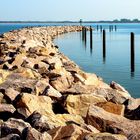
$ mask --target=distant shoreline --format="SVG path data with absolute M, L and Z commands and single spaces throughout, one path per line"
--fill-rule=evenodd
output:
M 140 21 L 136 22 L 131 21 L 129 22 L 125 22 L 117 21 L 119 22 L 107 21 L 85 21 L 81 22 L 77 21 L 0 21 L 0 23 L 59 23 L 57 24 L 62 23 L 80 23 L 78 24 L 82 23 L 80 24 L 85 23 L 108 23 L 113 24 L 113 23 L 117 24 L 120 23 L 140 23 Z

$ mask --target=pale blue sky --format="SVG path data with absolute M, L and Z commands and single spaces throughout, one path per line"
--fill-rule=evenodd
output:
M 58 21 L 65 20 L 79 20 L 80 18 L 84 20 L 110 20 L 118 18 L 118 19 L 123 18 L 131 18 L 129 19 L 139 18 L 140 20 L 140 0 L 0 0 L 0 20 L 30 20 L 51 21 L 60 20 Z

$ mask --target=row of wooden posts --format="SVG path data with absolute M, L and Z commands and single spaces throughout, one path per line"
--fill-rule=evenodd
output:
M 108 28 L 109 28 L 109 32 L 112 32 L 113 30 L 117 31 L 117 26 L 115 25 L 109 25 Z M 103 29 L 103 26 L 101 25 L 97 25 L 96 30 L 97 28 L 97 32 L 99 29 L 102 33 Z
M 133 32 L 131 32 L 130 37 L 130 56 L 131 68 L 131 72 L 134 72 L 135 70 L 135 36 Z M 104 28 L 102 32 L 102 37 L 103 51 L 103 58 L 105 61 L 106 55 L 106 32 Z M 83 26 L 82 31 L 82 39 L 86 44 L 87 38 L 87 28 Z M 90 26 L 89 30 L 90 34 L 90 48 L 91 52 L 92 50 L 93 36 L 92 38 L 93 32 L 92 34 L 93 30 L 91 26 Z

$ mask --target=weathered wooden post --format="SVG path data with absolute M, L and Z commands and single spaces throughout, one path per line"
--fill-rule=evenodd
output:
M 82 19 L 80 19 L 79 24 L 80 22 L 80 26 L 82 26 Z
M 115 24 L 115 31 L 117 31 L 117 26 Z
M 87 30 L 85 26 L 84 29 L 84 39 L 86 45 L 87 34 Z
M 90 25 L 90 51 L 92 55 L 92 38 L 93 40 L 92 35 L 92 27 Z
M 82 25 L 82 40 L 84 40 L 84 27 Z
M 103 58 L 107 57 L 106 56 L 106 33 L 104 29 L 103 31 Z
M 99 27 L 97 24 L 97 32 L 99 28 Z
M 135 70 L 135 37 L 133 32 L 131 32 L 131 38 L 130 36 L 131 40 L 130 38 L 131 44 L 131 72 L 134 72 Z
M 100 32 L 102 32 L 102 26 L 100 24 Z
M 112 24 L 111 28 L 112 26 L 112 32 L 114 28 Z
M 111 32 L 111 25 L 109 25 L 109 32 Z

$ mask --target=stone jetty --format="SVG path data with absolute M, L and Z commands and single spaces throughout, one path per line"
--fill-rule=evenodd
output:
M 112 81 L 109 85 L 104 82 L 102 78 L 92 73 L 86 73 L 81 68 L 59 51 L 59 47 L 52 42 L 55 37 L 68 32 L 78 32 L 82 30 L 82 26 L 57 26 L 53 27 L 33 27 L 16 30 L 0 35 L 0 139 L 3 140 L 77 140 L 140 140 L 140 99 L 136 99 L 132 98 L 128 91 L 116 82 Z

